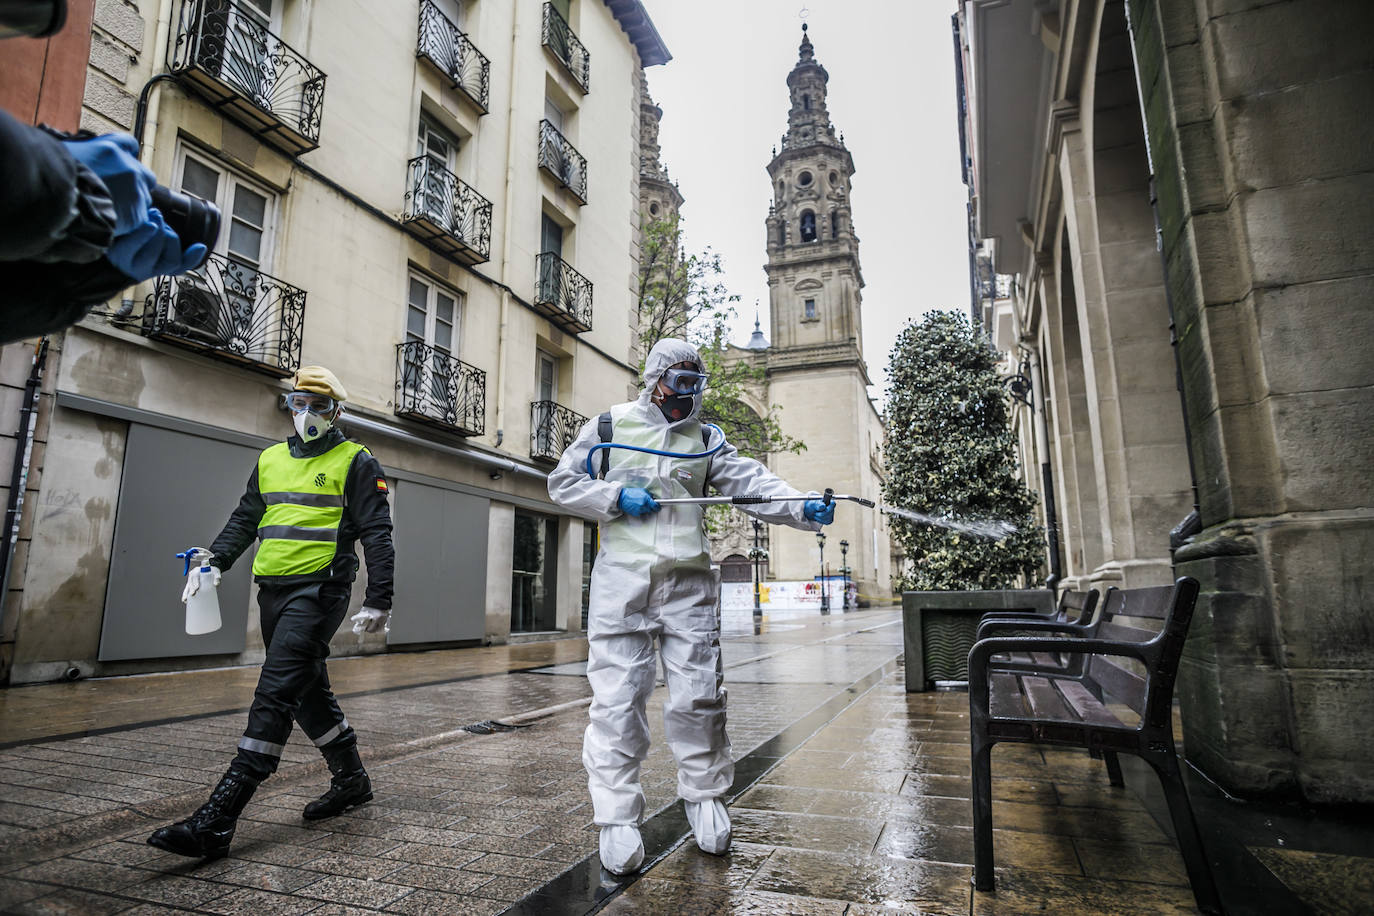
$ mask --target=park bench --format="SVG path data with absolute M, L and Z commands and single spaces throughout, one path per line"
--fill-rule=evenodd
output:
M 1220 912 L 1216 891 L 1182 777 L 1172 730 L 1173 691 L 1182 649 L 1198 595 L 1198 583 L 1185 576 L 1171 586 L 1111 591 L 1090 636 L 993 636 L 979 640 L 968 655 L 974 832 L 974 884 L 980 891 L 994 889 L 991 781 L 991 751 L 996 742 L 1017 742 L 1080 748 L 1100 752 L 1107 763 L 1113 786 L 1123 785 L 1116 754 L 1129 753 L 1141 757 L 1158 775 L 1197 903 L 1204 912 Z M 995 655 L 1038 652 L 1051 662 L 1055 653 L 1080 656 L 1081 661 L 1053 671 L 1034 664 L 995 660 Z M 1128 707 L 1139 718 L 1134 724 L 1121 720 L 1111 706 Z M 1157 631 L 1121 622 L 1122 616 L 1137 621 L 1159 621 Z
M 1001 612 L 985 615 L 979 623 L 977 634 L 979 640 L 997 635 L 1073 635 L 1091 638 L 1095 635 L 1098 593 L 1091 590 L 1087 592 L 1066 591 L 1061 596 L 1055 612 L 1050 616 L 1023 612 Z M 1015 652 L 995 657 L 995 664 L 1000 669 L 1034 673 L 1031 669 L 1063 673 L 1081 673 L 1073 667 L 1081 665 L 1083 655 L 1066 655 L 1050 652 Z

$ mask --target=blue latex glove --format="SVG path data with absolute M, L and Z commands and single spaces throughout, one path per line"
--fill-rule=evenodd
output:
M 628 487 L 622 489 L 618 499 L 619 506 L 624 513 L 633 516 L 640 516 L 659 511 L 660 506 L 646 489 L 637 487 Z
M 66 150 L 78 161 L 95 173 L 107 187 L 116 211 L 115 236 L 131 232 L 145 222 L 151 203 L 151 193 L 157 182 L 154 174 L 138 160 L 139 150 L 138 142 L 128 134 L 109 134 L 84 140 L 65 141 Z
M 804 515 L 806 519 L 824 525 L 833 523 L 835 507 L 834 501 L 827 505 L 821 499 L 811 499 L 804 502 Z
M 149 207 L 144 222 L 129 233 L 117 237 L 106 253 L 106 257 L 115 267 L 135 281 L 140 281 L 156 276 L 182 273 L 200 262 L 207 250 L 205 245 L 197 242 L 184 251 L 177 233 L 166 225 L 159 210 Z

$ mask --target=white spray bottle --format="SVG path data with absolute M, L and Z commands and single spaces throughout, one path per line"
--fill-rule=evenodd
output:
M 214 572 L 209 563 L 213 555 L 209 550 L 196 547 L 175 555 L 185 561 L 184 574 L 189 578 L 181 599 L 186 605 L 185 631 L 189 635 L 203 635 L 217 631 L 222 624 L 216 587 L 214 581 Z M 191 576 L 193 562 L 199 564 L 194 581 Z

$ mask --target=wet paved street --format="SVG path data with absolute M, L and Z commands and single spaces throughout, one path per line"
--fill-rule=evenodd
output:
M 374 803 L 329 821 L 304 823 L 299 810 L 322 791 L 329 778 L 314 748 L 295 734 L 276 778 L 263 785 L 244 815 L 229 858 L 204 865 L 162 853 L 143 842 L 152 828 L 193 811 L 224 768 L 241 731 L 256 668 L 95 681 L 0 691 L 0 909 L 7 913 L 457 913 L 632 913 L 871 914 L 1194 913 L 1180 856 L 1145 804 L 1131 789 L 1111 789 L 1101 764 L 1080 753 L 1000 746 L 994 753 L 997 894 L 972 893 L 967 695 L 956 692 L 907 695 L 902 687 L 900 615 L 893 609 L 827 617 L 769 618 L 756 634 L 748 614 L 726 618 L 723 635 L 733 749 L 738 762 L 732 853 L 719 858 L 701 854 L 685 836 L 671 756 L 661 742 L 660 695 L 650 705 L 654 745 L 643 773 L 651 816 L 644 830 L 650 864 L 636 880 L 621 883 L 600 871 L 579 754 L 589 689 L 582 674 L 583 640 L 340 660 L 330 665 L 343 707 L 359 733 L 377 794 Z M 1324 852 L 1300 860 L 1271 849 L 1269 879 L 1282 892 L 1276 873 L 1300 885 Z M 1358 901 L 1371 859 L 1326 855 L 1327 872 L 1344 875 Z M 521 722 L 516 730 L 474 735 L 461 726 L 496 719 Z

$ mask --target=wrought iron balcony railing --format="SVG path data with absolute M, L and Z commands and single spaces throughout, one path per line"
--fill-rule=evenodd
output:
M 587 50 L 562 16 L 554 8 L 552 3 L 546 2 L 544 8 L 542 35 L 542 43 L 564 67 L 581 89 L 584 94 L 589 91 L 589 55 Z
M 531 457 L 535 459 L 556 462 L 576 438 L 579 430 L 589 419 L 551 400 L 532 401 L 531 434 Z
M 588 331 L 592 328 L 592 283 L 553 252 L 543 252 L 536 257 L 536 290 L 533 304 L 538 311 L 563 330 L 573 334 Z
M 541 120 L 539 139 L 539 165 L 564 187 L 576 196 L 580 203 L 585 204 L 587 199 L 587 161 L 548 120 Z
M 430 60 L 452 83 L 454 88 L 463 92 L 484 115 L 488 111 L 490 66 L 488 58 L 479 51 L 468 38 L 438 7 L 432 0 L 423 0 L 420 8 L 417 56 Z
M 407 189 L 402 220 L 408 230 L 417 236 L 431 242 L 457 260 L 471 265 L 489 260 L 493 204 L 431 158 L 423 156 L 409 161 Z
M 266 28 L 253 9 L 234 0 L 183 0 L 171 51 L 170 71 L 183 75 L 192 87 L 210 100 L 213 105 L 263 139 L 294 156 L 318 148 L 326 75 Z
M 306 293 L 233 258 L 212 254 L 203 266 L 174 277 L 160 276 L 144 311 L 143 332 L 146 336 L 166 340 L 277 376 L 290 376 L 299 366 Z
M 396 414 L 445 428 L 463 435 L 480 435 L 484 432 L 486 373 L 455 358 L 444 351 L 417 339 L 397 345 Z

